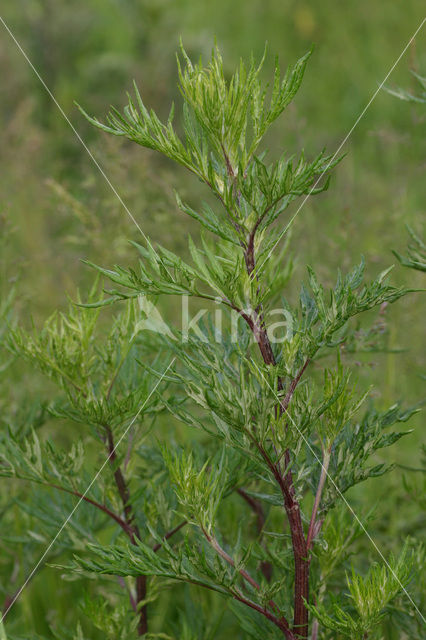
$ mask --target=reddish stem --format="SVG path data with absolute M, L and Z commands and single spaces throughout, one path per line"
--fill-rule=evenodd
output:
M 112 430 L 109 425 L 105 425 L 109 457 L 109 461 L 112 467 L 115 481 L 123 506 L 125 520 L 130 530 L 130 539 L 132 544 L 136 544 L 136 539 L 140 539 L 140 534 L 137 526 L 134 521 L 134 515 L 130 500 L 130 493 L 126 482 L 120 467 L 117 463 L 117 457 Z M 136 602 L 138 609 L 139 620 L 137 630 L 140 637 L 148 632 L 148 613 L 146 604 L 140 606 L 140 603 L 146 600 L 147 590 L 147 579 L 145 575 L 136 576 Z
M 125 521 L 112 511 L 105 505 L 97 502 L 75 490 L 68 489 L 59 485 L 49 483 L 47 486 L 68 493 L 77 497 L 94 506 L 103 512 L 115 521 L 131 539 L 132 534 L 132 530 L 129 526 L 127 522 Z
M 287 470 L 282 483 L 281 487 L 284 499 L 284 503 L 290 527 L 292 542 L 295 568 L 294 605 L 294 611 L 293 628 L 297 636 L 301 638 L 308 638 L 308 611 L 304 603 L 309 600 L 309 563 L 307 543 L 305 538 L 301 516 L 300 508 L 295 496 L 294 484 L 290 467 L 291 461 L 288 449 L 285 455 L 285 465 Z
M 250 496 L 244 489 L 240 488 L 236 490 L 240 496 L 247 502 L 252 509 L 256 515 L 257 521 L 257 529 L 259 537 L 261 537 L 265 523 L 265 517 L 262 505 L 260 501 Z M 260 568 L 266 580 L 270 582 L 272 578 L 272 567 L 271 563 L 266 561 L 261 561 Z
M 171 537 L 181 529 L 189 523 L 185 520 L 178 525 L 163 536 L 163 540 L 167 540 L 171 538 Z M 155 552 L 159 551 L 164 543 L 160 542 L 155 545 L 154 544 L 153 551 Z
M 265 616 L 281 629 L 288 640 L 295 640 L 295 636 L 293 634 L 285 617 L 281 614 L 277 605 L 273 600 L 269 600 L 268 605 L 275 613 L 273 614 L 265 607 L 263 608 L 250 600 L 247 599 L 237 592 L 233 594 L 236 599 L 244 603 L 258 611 Z M 231 566 L 235 568 L 235 563 L 233 559 L 220 545 L 215 537 L 211 535 L 202 527 L 202 531 L 207 541 L 220 556 Z M 240 574 L 252 587 L 258 591 L 260 590 L 260 586 L 248 573 L 245 569 L 239 569 Z
M 284 505 L 290 528 L 293 551 L 295 572 L 294 595 L 294 613 L 293 628 L 297 636 L 302 639 L 308 638 L 308 611 L 305 605 L 309 598 L 309 563 L 308 552 L 299 505 L 295 493 L 293 479 L 290 467 L 290 454 L 288 449 L 285 453 L 285 463 L 286 473 L 282 476 L 278 463 L 273 463 L 267 455 L 269 466 L 281 489 L 284 501 Z M 259 345 L 260 350 L 265 363 L 274 366 L 276 363 L 271 344 L 265 327 L 257 325 L 257 329 L 254 333 Z M 287 411 L 290 402 L 296 388 L 309 362 L 308 358 L 303 365 L 296 376 L 291 382 L 284 400 L 279 405 L 279 410 L 281 414 Z M 282 380 L 278 379 L 278 389 L 283 389 Z
M 289 523 L 291 535 L 295 570 L 294 599 L 294 611 L 293 628 L 298 638 L 308 638 L 308 611 L 305 605 L 305 600 L 308 601 L 309 593 L 309 563 L 308 554 L 299 505 L 296 498 L 290 466 L 290 455 L 288 449 L 285 454 L 286 470 L 284 477 L 277 466 L 271 459 L 263 447 L 257 442 L 258 449 L 274 476 L 282 492 L 285 510 Z

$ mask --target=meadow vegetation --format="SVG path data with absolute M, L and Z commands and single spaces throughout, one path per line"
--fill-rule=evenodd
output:
M 421 346 L 424 297 L 407 291 L 425 288 L 421 219 L 426 193 L 424 179 L 424 35 L 420 35 L 387 83 L 393 93 L 381 91 L 343 150 L 346 154 L 335 167 L 332 155 L 421 20 L 417 3 L 344 3 L 243 2 L 206 4 L 189 1 L 90 3 L 26 2 L 8 5 L 3 16 L 102 167 L 128 209 L 116 197 L 4 29 L 0 42 L 0 66 L 4 80 L 0 112 L 2 118 L 0 336 L 2 490 L 1 494 L 0 565 L 4 612 L 73 507 L 80 505 L 4 621 L 8 638 L 132 638 L 147 632 L 147 638 L 307 637 L 307 612 L 310 616 L 309 638 L 422 638 L 423 624 L 400 585 L 405 587 L 420 610 L 425 610 L 419 541 L 424 523 L 424 455 L 421 444 L 424 356 Z M 223 100 L 210 85 L 211 112 L 190 60 L 209 60 L 215 35 L 223 55 L 223 75 L 229 80 L 240 59 L 260 61 L 268 39 L 265 62 L 241 99 L 256 98 L 256 83 L 269 81 L 277 52 L 283 69 L 301 59 L 289 83 L 263 131 L 260 119 L 248 128 L 261 146 L 245 146 L 235 113 L 225 139 L 217 136 L 215 114 Z M 205 307 L 215 314 L 217 297 L 240 310 L 248 306 L 258 314 L 241 322 L 239 343 L 216 342 L 207 323 L 202 328 L 209 342 L 194 334 L 182 350 L 179 334 L 180 299 L 169 294 L 189 295 L 191 315 Z M 286 347 L 266 344 L 260 309 L 284 300 L 302 340 Z M 160 140 L 144 104 L 166 122 L 171 102 L 176 102 L 175 132 L 188 146 Z M 181 85 L 196 125 L 182 118 L 174 55 L 181 34 L 189 57 L 181 56 Z M 75 108 L 74 99 L 101 122 L 110 102 L 119 108 L 105 128 L 116 137 L 100 133 Z M 325 466 L 385 557 L 388 567 L 323 473 Z M 312 553 L 309 601 L 303 565 L 307 555 L 293 541 L 299 526 Z M 330 189 L 309 198 L 289 229 L 287 225 L 310 188 L 325 187 L 324 171 L 331 174 Z M 149 332 L 153 303 L 173 335 Z M 257 416 L 259 459 L 251 451 L 248 417 Z M 289 498 L 303 501 L 301 526 L 291 521 Z M 124 120 L 120 117 L 134 78 L 139 89 Z M 363 310 L 365 321 L 352 320 L 346 336 L 340 321 Z M 311 448 L 291 431 L 283 416 L 299 425 Z M 285 478 L 292 467 L 296 495 L 274 477 Z M 109 453 L 110 460 L 86 496 L 85 490 Z M 287 231 L 275 259 L 269 255 L 283 228 Z M 216 56 L 211 63 L 219 84 L 222 63 Z M 306 70 L 303 54 L 316 42 Z M 333 459 L 332 442 L 346 462 Z M 256 602 L 267 615 L 244 603 L 244 599 Z M 253 213 L 238 199 L 256 204 Z M 97 266 L 98 277 L 81 259 Z M 366 439 L 349 440 L 354 430 Z M 363 276 L 368 292 L 359 295 Z M 395 262 L 391 276 L 382 272 Z M 211 246 L 211 231 L 220 237 Z

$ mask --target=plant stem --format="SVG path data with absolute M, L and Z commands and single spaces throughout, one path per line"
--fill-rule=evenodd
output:
M 286 472 L 280 484 L 284 500 L 284 504 L 290 527 L 293 551 L 295 571 L 294 600 L 294 611 L 293 628 L 297 637 L 304 638 L 308 638 L 308 611 L 305 604 L 309 597 L 309 562 L 307 545 L 304 533 L 300 509 L 298 502 L 296 498 L 292 474 L 290 467 L 291 462 L 290 457 L 290 452 L 287 450 L 285 454 L 285 462 Z
M 248 503 L 256 515 L 257 521 L 257 528 L 259 537 L 261 538 L 265 522 L 265 517 L 262 505 L 260 501 L 250 496 L 244 489 L 240 488 L 236 490 L 240 496 Z M 272 578 L 272 566 L 270 562 L 264 561 L 259 565 L 262 573 L 267 581 L 270 582 Z
M 297 640 L 296 636 L 294 635 L 292 631 L 289 627 L 287 621 L 283 618 L 278 618 L 273 614 L 266 609 L 261 607 L 261 606 L 247 598 L 242 594 L 238 592 L 233 592 L 233 597 L 240 602 L 253 609 L 263 615 L 279 628 L 283 633 L 287 640 Z
M 265 608 L 263 608 L 255 603 L 245 600 L 241 594 L 233 594 L 237 599 L 260 612 L 273 622 L 283 631 L 285 636 L 291 640 L 296 638 L 291 631 L 287 620 L 280 612 L 279 608 L 273 600 L 269 600 L 268 605 L 279 617 L 274 614 L 272 614 Z M 231 556 L 222 548 L 216 538 L 201 527 L 203 534 L 208 542 L 217 553 L 221 557 L 235 569 L 235 562 Z M 252 587 L 258 591 L 260 591 L 260 586 L 250 575 L 245 569 L 238 569 L 240 574 Z
M 130 500 L 130 493 L 126 482 L 120 467 L 117 463 L 117 458 L 112 430 L 109 425 L 104 425 L 107 439 L 107 447 L 109 455 L 109 461 L 112 467 L 115 481 L 123 506 L 125 520 L 131 532 L 130 537 L 132 544 L 136 544 L 136 539 L 140 539 L 140 534 L 137 526 L 134 521 L 134 515 Z M 147 579 L 145 575 L 136 576 L 136 605 L 138 610 L 139 620 L 137 630 L 140 637 L 148 632 L 148 619 L 147 604 L 141 605 L 146 599 L 147 593 Z
M 318 532 L 316 529 L 317 522 L 316 520 L 317 514 L 321 499 L 327 475 L 330 461 L 330 457 L 331 453 L 330 448 L 327 448 L 323 455 L 323 459 L 320 477 L 311 516 L 308 533 L 307 540 L 307 546 L 308 550 L 310 549 L 314 539 Z
M 163 536 L 163 540 L 165 541 L 169 539 L 176 533 L 181 529 L 188 524 L 188 520 L 184 520 L 178 525 Z M 162 542 L 159 542 L 153 546 L 153 551 L 156 552 L 160 550 L 162 546 Z
M 269 466 L 281 489 L 284 501 L 284 506 L 290 527 L 293 551 L 295 572 L 294 597 L 294 613 L 293 628 L 298 638 L 304 639 L 308 637 L 308 611 L 304 603 L 309 600 L 309 566 L 308 549 L 303 527 L 299 504 L 297 500 L 290 465 L 290 453 L 287 449 L 285 453 L 285 475 L 281 474 L 279 459 L 275 463 L 269 459 Z M 268 336 L 262 306 L 258 305 L 253 315 L 246 320 L 252 330 L 265 364 L 275 366 L 276 362 L 271 343 Z M 255 236 L 263 217 L 267 214 L 267 209 L 256 223 L 249 236 L 244 255 L 247 273 L 252 278 L 258 279 L 256 272 Z M 290 383 L 284 400 L 279 402 L 277 410 L 281 415 L 286 412 L 295 390 L 310 360 L 307 358 L 298 373 Z M 281 392 L 284 388 L 282 380 L 278 377 L 278 388 Z M 262 446 L 259 445 L 264 454 L 267 455 Z
M 299 371 L 294 379 L 290 383 L 289 388 L 286 395 L 284 399 L 280 404 L 281 412 L 284 413 L 286 412 L 290 403 L 291 399 L 298 384 L 305 370 L 310 362 L 310 358 L 307 358 Z
M 130 501 L 130 494 L 127 485 L 120 467 L 117 464 L 117 456 L 112 431 L 110 427 L 106 424 L 107 445 L 109 457 L 109 461 L 113 469 L 114 478 L 123 506 L 126 521 L 133 529 L 133 534 L 135 534 L 137 530 L 133 523 L 134 521 L 134 517 Z
M 270 459 L 270 467 L 281 489 L 284 501 L 284 505 L 290 528 L 293 550 L 295 573 L 294 596 L 294 614 L 293 627 L 298 638 L 308 638 L 308 611 L 305 604 L 309 597 L 309 563 L 308 552 L 299 505 L 296 497 L 290 465 L 291 464 L 290 453 L 287 449 L 285 453 L 285 465 L 286 471 L 283 477 L 280 470 L 278 462 L 274 464 Z M 267 333 L 266 328 L 262 327 L 258 333 L 259 337 L 258 344 L 265 363 L 275 365 L 275 359 Z M 307 358 L 302 367 L 290 384 L 286 396 L 279 406 L 280 414 L 286 412 L 297 385 L 309 363 Z M 283 388 L 281 378 L 278 382 L 279 388 Z
M 128 523 L 121 518 L 117 514 L 112 511 L 105 505 L 97 502 L 86 496 L 78 491 L 69 489 L 56 484 L 46 483 L 46 486 L 68 493 L 77 497 L 94 506 L 103 512 L 119 524 L 119 525 L 127 535 L 131 538 L 132 534 L 132 530 Z

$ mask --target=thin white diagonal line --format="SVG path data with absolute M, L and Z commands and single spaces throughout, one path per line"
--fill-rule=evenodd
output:
M 325 467 L 313 448 L 286 409 L 287 416 L 300 435 L 312 454 L 320 465 L 323 471 L 336 490 L 338 494 L 345 504 L 371 543 L 382 560 L 397 582 L 423 621 L 426 624 L 426 620 L 418 607 L 388 562 L 372 537 L 344 495 L 340 490 L 336 483 Z M 279 405 L 281 405 L 281 401 L 275 391 L 271 386 L 255 361 L 252 361 L 261 376 L 275 396 Z
M 0 17 L 0 21 L 33 71 L 36 76 L 54 103 L 69 126 L 105 180 L 130 218 L 136 226 L 147 243 L 157 256 L 158 255 L 137 221 L 125 203 L 100 164 L 82 138 L 72 123 L 40 74 L 15 36 L 1 15 Z
M 342 141 L 324 170 L 315 182 L 304 199 L 283 230 L 279 235 L 279 237 L 270 250 L 267 256 L 262 262 L 259 268 L 259 273 L 267 262 L 277 245 L 287 232 L 311 195 L 315 190 L 319 183 L 335 160 L 359 123 L 381 90 L 399 62 L 404 55 L 411 44 L 426 22 L 426 18 L 424 18 L 401 52 L 376 90 Z
M 266 263 L 277 245 L 290 227 L 304 205 L 330 167 L 374 100 L 411 44 L 426 22 L 426 18 L 424 18 L 378 87 L 333 155 L 331 159 L 322 173 L 318 178 L 288 223 L 278 239 L 259 268 L 259 272 Z M 7 24 L 4 19 L 0 15 L 0 21 L 3 25 L 43 86 L 72 130 L 115 195 L 148 244 L 153 250 L 156 255 L 158 255 L 151 243 L 132 214 L 101 166 L 75 128 L 40 74 L 35 67 Z
M 0 15 L 0 21 L 3 25 L 43 86 L 72 130 L 115 195 L 148 244 L 152 247 L 151 243 L 113 185 L 101 166 L 81 137 L 18 41 L 2 17 Z M 383 80 L 335 152 L 325 170 L 319 177 L 285 228 L 281 237 L 285 234 L 304 205 L 355 129 L 395 68 L 426 21 L 425 17 Z M 371 536 L 328 472 L 303 434 L 296 425 L 293 419 L 288 416 L 321 466 L 354 517 L 375 548 L 378 553 L 405 593 L 424 622 L 426 621 L 419 609 L 405 588 L 401 583 L 391 567 Z M 109 455 L 88 487 L 49 545 L 40 559 L 2 616 L 0 623 L 2 623 L 11 608 L 19 597 L 57 539 L 109 460 Z M 174 357 L 149 395 L 114 447 L 114 451 L 119 445 L 160 383 L 175 360 Z M 257 369 L 279 401 L 278 397 L 256 364 Z M 278 240 L 272 248 L 262 264 L 266 263 L 279 240 Z
M 83 147 L 131 219 L 140 232 L 146 242 L 158 257 L 158 254 L 114 186 L 97 160 L 80 135 L 60 105 L 42 77 L 13 33 L 1 15 L 0 15 L 0 21 L 33 71 L 36 76 Z M 16 593 L 1 617 L 0 624 L 2 624 L 5 618 L 28 584 L 36 572 L 65 527 L 85 497 L 108 462 L 111 456 L 108 456 L 77 503 L 60 528 L 34 567 L 21 587 Z M 127 434 L 129 430 L 135 422 L 148 401 L 159 385 L 176 358 L 173 359 L 149 394 L 128 426 L 115 445 L 113 451 L 114 452 Z
M 76 511 L 111 458 L 111 454 L 115 452 L 120 444 L 127 434 L 129 430 L 135 422 L 143 409 L 151 397 L 158 387 L 168 371 L 176 359 L 175 356 L 165 370 L 129 424 L 115 445 L 113 449 L 95 475 L 83 494 L 79 499 L 76 505 L 64 521 L 59 529 L 28 576 L 23 584 L 14 596 L 12 600 L 2 615 L 0 622 L 1 624 L 28 584 L 45 558 L 67 524 Z

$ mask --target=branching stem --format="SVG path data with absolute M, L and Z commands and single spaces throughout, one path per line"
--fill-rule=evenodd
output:
M 131 532 L 130 537 L 132 544 L 136 544 L 136 539 L 140 539 L 140 534 L 137 526 L 134 521 L 134 515 L 130 500 L 130 493 L 126 482 L 120 467 L 117 462 L 117 457 L 112 430 L 109 425 L 104 425 L 106 436 L 109 461 L 113 470 L 114 478 L 123 507 L 125 520 Z M 147 590 L 147 578 L 144 574 L 136 577 L 136 602 L 137 606 L 146 600 Z M 142 636 L 146 634 L 148 630 L 148 618 L 147 605 L 145 604 L 139 608 L 138 636 Z
M 273 614 L 266 609 L 246 598 L 237 592 L 233 594 L 236 599 L 253 608 L 264 615 L 281 629 L 288 640 L 295 640 L 295 636 L 291 631 L 287 620 L 280 612 L 279 608 L 273 600 L 269 600 L 268 605 L 274 612 Z M 222 548 L 216 538 L 203 528 L 201 529 L 207 541 L 217 553 L 221 557 L 231 566 L 235 569 L 235 562 L 231 556 Z M 248 582 L 256 591 L 260 591 L 260 586 L 250 575 L 245 569 L 237 569 L 244 580 Z
M 68 493 L 75 496 L 84 501 L 90 504 L 103 512 L 116 522 L 131 539 L 132 530 L 128 523 L 115 513 L 111 510 L 104 504 L 98 502 L 75 490 L 70 489 L 56 484 L 46 483 L 46 486 Z
M 178 525 L 163 536 L 163 540 L 166 541 L 169 539 L 185 526 L 188 524 L 188 520 L 184 520 Z M 153 551 L 156 552 L 160 550 L 162 546 L 162 542 L 159 542 L 153 546 Z
M 281 475 L 279 460 L 274 462 L 268 458 L 268 466 L 279 484 L 283 497 L 286 514 L 290 525 L 295 571 L 294 598 L 294 613 L 293 628 L 298 638 L 304 639 L 308 637 L 308 611 L 304 603 L 309 600 L 309 566 L 308 549 L 303 527 L 299 504 L 296 497 L 291 469 L 291 462 L 290 453 L 287 449 L 285 453 L 285 474 Z M 265 364 L 275 366 L 276 362 L 263 317 L 262 309 L 260 307 L 249 325 L 257 342 Z M 285 397 L 279 404 L 279 411 L 281 415 L 286 412 L 296 388 L 310 360 L 307 358 L 298 373 L 290 383 Z M 248 246 L 245 252 L 245 261 L 248 274 L 252 275 L 255 270 L 255 262 L 254 239 L 257 226 L 250 236 Z M 279 391 L 284 388 L 280 377 L 278 381 Z M 263 457 L 268 454 L 259 444 Z

